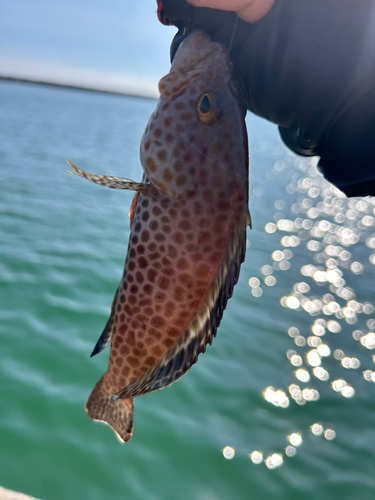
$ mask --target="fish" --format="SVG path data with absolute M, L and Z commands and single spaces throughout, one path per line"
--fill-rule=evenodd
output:
M 249 154 L 244 109 L 241 105 L 232 76 L 233 70 L 226 47 L 211 40 L 204 32 L 196 30 L 186 37 L 178 49 L 169 73 L 159 81 L 160 96 L 141 139 L 140 154 L 143 176 L 141 183 L 119 177 L 89 174 L 69 162 L 73 173 L 97 184 L 115 189 L 132 190 L 136 192 L 129 211 L 130 234 L 123 274 L 112 304 L 110 317 L 92 353 L 96 355 L 111 343 L 108 369 L 92 390 L 85 408 L 89 418 L 109 424 L 123 443 L 129 441 L 133 432 L 134 398 L 169 386 L 188 371 L 215 336 L 228 301 L 238 280 L 240 267 L 245 258 L 247 226 L 252 226 L 248 205 Z

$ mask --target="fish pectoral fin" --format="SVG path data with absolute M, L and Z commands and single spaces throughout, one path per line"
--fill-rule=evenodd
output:
M 100 175 L 94 175 L 86 172 L 80 169 L 74 165 L 69 161 L 66 162 L 72 167 L 73 171 L 67 171 L 70 173 L 84 178 L 96 184 L 114 189 L 118 189 L 131 190 L 139 192 L 150 193 L 151 188 L 152 188 L 151 184 L 142 182 L 136 182 L 126 178 L 110 176 Z
M 113 401 L 111 398 L 113 391 L 107 382 L 105 374 L 95 386 L 86 404 L 85 409 L 89 417 L 93 420 L 103 422 L 110 426 L 114 430 L 118 437 L 122 442 L 126 442 L 130 440 L 133 432 L 133 416 L 134 406 L 133 399 L 129 399 L 117 401 Z

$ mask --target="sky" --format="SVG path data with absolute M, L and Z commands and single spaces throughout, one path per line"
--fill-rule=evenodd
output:
M 156 0 L 113 0 L 106 2 L 95 0 L 0 0 L 0 76 L 7 76 L 89 87 L 98 89 L 152 96 L 158 96 L 157 81 L 169 71 L 169 46 L 177 28 L 163 26 L 158 20 L 156 14 Z

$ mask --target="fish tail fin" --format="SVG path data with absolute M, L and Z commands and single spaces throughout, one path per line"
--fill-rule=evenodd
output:
M 74 171 L 67 171 L 73 174 L 84 178 L 96 184 L 115 189 L 119 189 L 132 190 L 134 191 L 148 193 L 150 190 L 151 185 L 149 183 L 137 182 L 125 178 L 119 177 L 100 175 L 94 175 L 84 171 L 73 165 L 70 161 L 66 161 Z
M 133 399 L 124 399 L 112 400 L 111 398 L 114 392 L 105 375 L 104 375 L 95 386 L 89 397 L 85 407 L 86 412 L 92 420 L 104 422 L 113 429 L 121 441 L 126 442 L 130 440 L 133 430 L 133 414 L 134 404 Z

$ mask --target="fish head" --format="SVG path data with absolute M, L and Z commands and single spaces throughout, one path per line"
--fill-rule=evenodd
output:
M 229 173 L 243 179 L 248 178 L 248 154 L 246 129 L 244 119 L 245 113 L 239 102 L 237 92 L 232 80 L 232 65 L 227 51 L 223 45 L 211 41 L 208 35 L 198 30 L 191 33 L 181 44 L 175 56 L 169 73 L 159 81 L 160 96 L 155 111 L 151 116 L 141 142 L 140 157 L 144 171 L 151 183 L 158 189 L 174 198 L 187 195 L 197 189 L 200 176 L 205 169 L 216 170 L 218 174 Z

